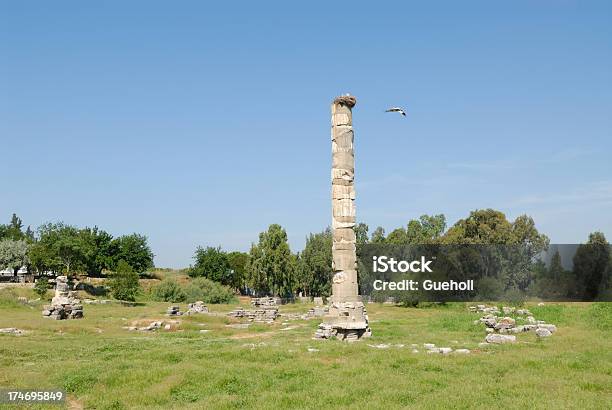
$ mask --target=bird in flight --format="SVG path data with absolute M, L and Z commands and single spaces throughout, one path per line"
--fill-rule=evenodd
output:
M 384 112 L 397 112 L 401 114 L 401 115 L 405 117 L 406 115 L 405 111 L 402 108 L 398 107 L 393 107 L 388 109 Z

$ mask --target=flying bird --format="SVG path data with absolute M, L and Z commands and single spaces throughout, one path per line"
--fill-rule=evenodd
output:
M 405 117 L 406 115 L 405 111 L 402 108 L 398 107 L 393 107 L 388 109 L 384 112 L 397 112 L 401 114 L 401 115 Z

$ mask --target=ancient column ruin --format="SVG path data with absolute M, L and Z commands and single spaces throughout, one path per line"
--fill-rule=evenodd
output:
M 333 234 L 332 263 L 333 276 L 332 281 L 332 295 L 328 314 L 314 336 L 318 338 L 329 338 L 333 336 L 343 340 L 352 341 L 371 334 L 368 324 L 368 319 L 365 307 L 358 294 L 358 282 L 356 266 L 356 238 L 354 229 L 356 222 L 355 210 L 354 167 L 354 136 L 352 124 L 352 109 L 356 103 L 356 98 L 348 95 L 335 98 L 331 106 L 332 122 L 331 136 L 332 144 L 332 168 L 331 172 L 332 190 L 332 230 Z
M 78 299 L 75 291 L 71 291 L 67 276 L 58 276 L 56 279 L 56 284 L 55 295 L 52 300 L 50 305 L 44 305 L 42 315 L 56 320 L 69 319 L 77 319 L 83 317 L 83 307 L 80 300 Z

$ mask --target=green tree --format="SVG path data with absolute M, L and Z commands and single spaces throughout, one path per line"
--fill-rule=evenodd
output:
M 247 253 L 236 251 L 226 254 L 230 265 L 231 273 L 231 286 L 236 289 L 244 290 L 246 283 L 246 268 L 248 261 L 249 256 Z
M 40 272 L 46 271 L 63 272 L 70 274 L 77 271 L 85 269 L 86 253 L 86 246 L 79 234 L 79 230 L 72 226 L 63 224 L 64 223 L 49 223 L 41 226 L 38 230 L 39 240 L 33 245 L 30 254 L 30 258 L 33 266 Z
M 28 250 L 29 246 L 25 240 L 2 239 L 0 242 L 0 269 L 8 269 L 12 270 L 15 276 L 16 276 L 19 269 L 29 263 Z
M 83 244 L 84 262 L 87 274 L 91 276 L 100 276 L 103 270 L 111 269 L 116 267 L 115 259 L 117 258 L 120 243 L 113 241 L 113 236 L 96 226 L 92 228 L 87 227 L 79 230 L 79 236 Z
M 384 242 L 385 243 L 395 245 L 408 245 L 408 238 L 407 233 L 405 228 L 401 227 L 396 229 L 389 233 Z
M 369 228 L 367 224 L 363 223 L 358 223 L 354 228 L 356 238 L 356 242 L 357 246 L 366 244 L 369 242 L 368 233 Z
M 40 277 L 35 283 L 34 288 L 34 292 L 40 296 L 38 297 L 44 298 L 48 291 L 49 287 L 49 282 L 47 278 L 45 277 Z
M 220 247 L 215 248 L 213 247 L 198 247 L 194 255 L 195 265 L 189 269 L 188 274 L 192 277 L 203 277 L 220 283 L 224 285 L 232 285 L 232 273 L 228 257 L 226 253 L 222 251 Z
M 117 265 L 116 271 L 111 274 L 109 280 L 109 286 L 112 295 L 116 300 L 130 301 L 134 301 L 140 289 L 138 274 L 133 269 L 127 262 L 120 260 Z
M 246 281 L 249 288 L 257 294 L 268 294 L 270 290 L 267 276 L 263 268 L 263 253 L 261 248 L 257 244 L 252 244 L 249 253 L 249 257 L 246 266 Z
M 589 235 L 587 243 L 579 246 L 573 259 L 573 270 L 575 278 L 579 288 L 579 296 L 588 300 L 594 300 L 598 295 L 600 290 L 606 286 L 605 282 L 611 269 L 611 262 L 610 245 L 602 232 L 594 232 Z
M 443 234 L 446 228 L 446 218 L 442 213 L 437 215 L 421 215 L 418 220 L 410 220 L 407 226 L 406 233 L 406 239 L 409 245 L 418 245 L 427 244 L 436 242 Z
M 266 232 L 260 233 L 258 246 L 252 246 L 250 258 L 249 269 L 250 286 L 258 293 L 269 293 L 279 296 L 289 296 L 293 294 L 294 280 L 294 273 L 292 270 L 294 265 L 287 239 L 286 231 L 279 224 L 272 224 Z
M 473 244 L 480 245 L 505 245 L 499 246 L 478 247 L 482 263 L 482 276 L 490 276 L 495 273 L 505 284 L 506 289 L 513 288 L 526 289 L 531 282 L 534 259 L 537 254 L 548 248 L 549 240 L 547 236 L 538 232 L 532 218 L 525 215 L 519 216 L 514 222 L 510 222 L 502 212 L 491 209 L 471 211 L 469 218 L 458 220 L 437 242 L 444 244 L 459 245 Z
M 311 233 L 306 240 L 306 244 L 303 251 L 300 255 L 301 265 L 300 286 L 306 295 L 313 296 L 329 296 L 331 293 L 331 282 L 333 274 L 332 267 L 332 232 L 329 227 L 322 232 L 314 234 Z
M 559 253 L 558 248 L 552 256 L 550 266 L 548 270 L 548 277 L 556 281 L 560 280 L 563 275 L 564 271 L 563 267 L 560 253 Z
M 386 238 L 385 237 L 385 230 L 384 228 L 380 226 L 376 228 L 372 234 L 370 243 L 379 244 L 385 243 Z
M 146 236 L 135 233 L 129 235 L 125 235 L 114 239 L 110 245 L 116 253 L 114 256 L 114 268 L 120 260 L 124 260 L 126 262 L 138 273 L 144 272 L 154 266 L 153 261 L 154 255 L 148 243 L 148 240 Z

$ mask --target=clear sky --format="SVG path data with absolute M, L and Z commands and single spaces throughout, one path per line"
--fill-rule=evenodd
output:
M 148 235 L 159 266 L 187 267 L 197 245 L 220 245 L 227 250 L 245 250 L 270 223 L 278 223 L 287 229 L 293 251 L 302 249 L 307 233 L 320 231 L 330 224 L 330 102 L 337 95 L 349 92 L 359 98 L 354 113 L 358 220 L 391 230 L 424 213 L 444 213 L 451 224 L 473 209 L 491 207 L 504 211 L 510 219 L 527 212 L 554 243 L 583 242 L 592 230 L 602 230 L 612 240 L 612 1 L 531 1 L 326 2 L 80 1 L 0 1 L 0 151 L 2 155 L 0 218 L 7 223 L 13 211 L 32 227 L 56 219 L 80 226 L 97 225 L 115 235 L 136 232 Z M 383 112 L 392 105 L 404 106 L 408 118 Z

